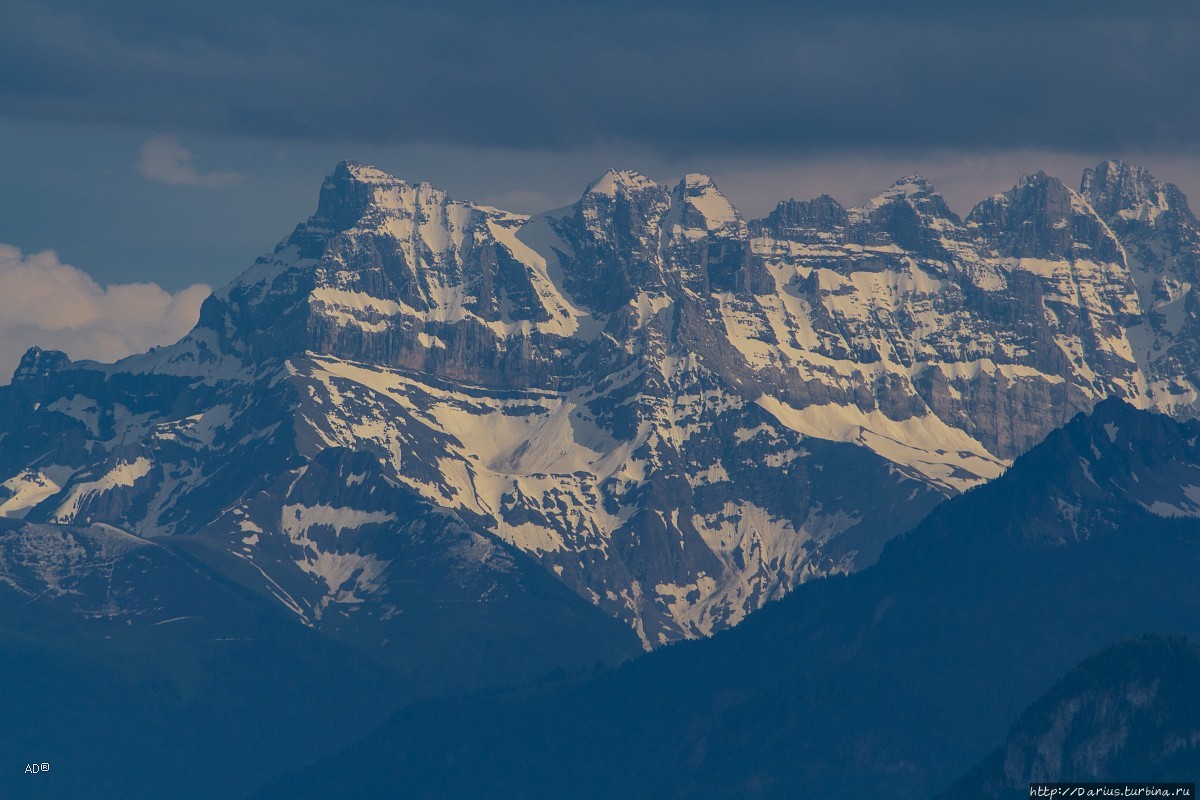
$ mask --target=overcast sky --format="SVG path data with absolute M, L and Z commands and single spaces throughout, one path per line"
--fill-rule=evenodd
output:
M 14 265 L 47 248 L 104 286 L 152 280 L 171 293 L 232 278 L 313 210 L 321 178 L 341 159 L 365 160 L 407 179 L 429 181 L 459 196 L 522 211 L 542 210 L 575 200 L 586 183 L 610 166 L 637 169 L 663 182 L 691 171 L 707 172 L 748 215 L 765 214 L 777 200 L 829 192 L 847 204 L 861 203 L 902 175 L 918 170 L 931 178 L 958 212 L 1040 168 L 1075 186 L 1083 168 L 1109 156 L 1133 160 L 1200 198 L 1200 4 L 1194 0 L 941 2 L 530 2 L 223 2 L 4 2 L 0 22 L 0 240 Z

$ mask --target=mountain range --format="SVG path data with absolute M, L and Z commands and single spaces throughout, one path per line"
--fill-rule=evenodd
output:
M 1185 417 L 1195 414 L 1200 358 L 1194 294 L 1200 227 L 1179 190 L 1128 164 L 1108 161 L 1086 172 L 1078 192 L 1039 172 L 959 218 L 920 176 L 905 177 L 861 209 L 845 209 L 830 197 L 782 203 L 764 219 L 745 221 L 705 175 L 689 175 L 671 190 L 633 172 L 606 172 L 570 207 L 528 217 L 453 199 L 426 184 L 412 185 L 370 167 L 343 162 L 324 183 L 315 215 L 204 304 L 197 327 L 179 343 L 106 366 L 32 349 L 0 396 L 0 515 L 46 525 L 109 525 L 152 541 L 187 540 L 203 561 L 288 608 L 305 624 L 375 641 L 388 638 L 387 623 L 429 590 L 405 594 L 404 565 L 424 541 L 454 579 L 422 578 L 475 599 L 519 570 L 539 569 L 635 632 L 645 648 L 723 630 L 810 577 L 852 571 L 872 563 L 887 540 L 915 524 L 943 499 L 999 475 L 1013 458 L 1074 415 L 1109 395 Z
M 310 747 L 230 736 L 231 718 L 204 714 L 195 722 L 193 796 L 247 791 L 270 774 L 328 755 L 364 736 L 399 706 L 449 693 L 518 685 L 548 673 L 616 665 L 644 651 L 737 628 L 725 642 L 748 642 L 740 624 L 805 586 L 836 587 L 892 552 L 892 571 L 927 534 L 888 544 L 917 525 L 930 530 L 996 479 L 1035 444 L 1107 397 L 1189 421 L 1200 403 L 1196 281 L 1200 226 L 1179 189 L 1134 166 L 1110 160 L 1084 173 L 1078 192 L 1040 172 L 957 217 L 923 177 L 907 176 L 859 209 L 827 197 L 782 203 L 765 218 L 746 220 L 703 174 L 666 188 L 633 171 L 604 173 L 571 206 L 533 215 L 511 214 L 345 161 L 322 184 L 315 214 L 203 304 L 197 326 L 179 342 L 106 365 L 32 348 L 0 395 L 0 596 L 13 621 L 0 635 L 12 682 L 31 682 L 81 709 L 97 691 L 111 709 L 138 707 L 159 721 L 121 735 L 168 763 L 172 732 L 202 707 L 229 708 L 269 669 L 275 680 L 245 732 L 283 727 Z M 1189 451 L 1148 471 L 1113 471 L 1082 453 L 1040 477 L 1073 493 L 1013 495 L 1003 518 L 1046 546 L 1083 540 L 1136 497 L 1143 527 L 1200 511 L 1200 483 Z M 155 784 L 56 728 L 14 724 L 0 734 L 78 754 L 126 796 L 154 796 Z M 999 736 L 1015 701 L 1114 639 L 1115 627 L 1002 693 L 975 734 Z M 878 769 L 909 775 L 902 792 L 940 789 L 952 779 L 911 753 L 860 766 L 863 787 L 881 788 Z M 805 600 L 804 624 L 849 625 L 835 601 Z M 10 698 L 9 720 L 34 719 L 38 702 Z M 1065 567 L 1068 550 L 1050 548 L 1036 558 Z M 957 764 L 981 738 L 948 749 Z M 949 554 L 922 563 L 925 570 L 949 569 Z M 651 665 L 697 652 L 685 644 Z M 29 664 L 56 663 L 43 680 Z

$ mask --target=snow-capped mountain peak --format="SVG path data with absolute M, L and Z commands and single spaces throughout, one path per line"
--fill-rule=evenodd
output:
M 1159 215 L 1173 210 L 1191 216 L 1181 192 L 1173 184 L 1161 184 L 1147 169 L 1120 161 L 1109 160 L 1086 170 L 1082 178 L 1080 192 L 1099 213 L 1107 217 L 1117 217 L 1127 220 L 1135 220 L 1153 224 Z
M 709 176 L 692 172 L 685 176 L 676 187 L 672 197 L 672 204 L 679 206 L 679 225 L 682 230 L 693 230 L 707 232 L 718 232 L 728 235 L 745 235 L 746 224 L 732 203 L 722 194 Z
M 917 173 L 912 173 L 897 180 L 883 193 L 873 198 L 866 204 L 868 208 L 875 208 L 893 201 L 918 195 L 926 195 L 933 192 L 932 184 L 923 176 Z
M 617 170 L 611 168 L 586 186 L 584 196 L 595 194 L 615 197 L 619 194 L 632 193 L 660 188 L 653 180 L 634 170 Z

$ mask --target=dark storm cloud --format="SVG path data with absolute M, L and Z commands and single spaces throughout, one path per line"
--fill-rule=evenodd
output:
M 279 138 L 557 149 L 620 141 L 668 154 L 852 149 L 862 147 L 1115 149 L 1128 146 L 1192 149 L 1200 142 L 1200 13 L 1195 2 L 836 3 L 386 3 L 361 1 L 334 3 L 9 3 L 0 34 L 0 113 L 21 119 L 120 123 L 167 131 L 195 130 Z

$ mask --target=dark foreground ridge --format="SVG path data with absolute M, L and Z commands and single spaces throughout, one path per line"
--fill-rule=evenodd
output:
M 1144 636 L 1125 640 L 1081 663 L 1023 713 L 1010 730 L 1004 743 L 937 800 L 1025 800 L 1032 782 L 1058 782 L 1143 781 L 1195 783 L 1200 771 L 1200 646 L 1188 639 L 1158 636 Z

